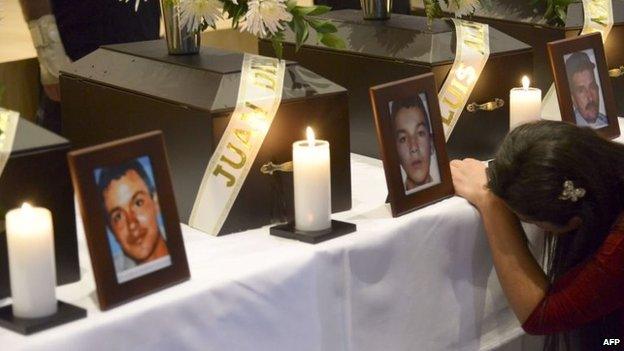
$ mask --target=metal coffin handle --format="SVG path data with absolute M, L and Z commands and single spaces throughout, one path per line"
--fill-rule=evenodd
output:
M 274 164 L 273 162 L 269 162 L 261 166 L 261 173 L 269 175 L 273 175 L 273 173 L 278 171 L 281 172 L 293 172 L 293 165 L 292 161 L 290 161 L 280 164 Z
M 493 111 L 500 108 L 504 106 L 505 104 L 504 100 L 500 98 L 496 98 L 492 101 L 491 101 L 481 104 L 479 104 L 475 102 L 468 104 L 466 108 L 469 112 L 476 112 L 480 110 L 487 111 Z
M 613 78 L 617 78 L 623 76 L 624 76 L 624 66 L 620 66 L 619 68 L 610 69 L 608 72 L 610 77 Z

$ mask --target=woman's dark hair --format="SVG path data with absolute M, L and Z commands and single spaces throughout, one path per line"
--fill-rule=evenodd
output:
M 550 283 L 573 267 L 584 262 L 592 256 L 604 241 L 611 228 L 624 208 L 624 146 L 604 139 L 588 128 L 580 128 L 569 123 L 550 121 L 540 121 L 519 126 L 506 137 L 487 171 L 491 191 L 506 202 L 513 211 L 531 220 L 547 222 L 562 226 L 566 225 L 571 218 L 577 216 L 582 219 L 582 226 L 574 232 L 558 236 L 548 236 L 545 253 L 549 261 L 544 263 Z M 594 347 L 600 334 L 616 335 L 616 322 L 610 315 L 580 329 L 577 333 L 582 340 L 592 340 Z M 563 189 L 563 183 L 568 180 L 573 182 L 575 188 L 586 189 L 586 194 L 576 201 L 560 199 Z M 570 334 L 548 336 L 544 348 L 557 351 L 562 342 L 567 346 Z

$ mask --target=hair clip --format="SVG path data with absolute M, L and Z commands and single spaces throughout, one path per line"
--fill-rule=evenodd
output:
M 574 183 L 570 180 L 566 180 L 563 184 L 563 190 L 561 194 L 558 198 L 561 200 L 569 200 L 573 202 L 576 202 L 584 197 L 587 191 L 583 188 L 575 188 Z

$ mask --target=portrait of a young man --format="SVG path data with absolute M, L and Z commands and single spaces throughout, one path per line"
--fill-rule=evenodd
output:
M 421 93 L 407 98 L 391 101 L 389 105 L 396 148 L 399 158 L 405 194 L 411 194 L 430 187 L 440 183 L 440 178 L 434 145 L 434 141 L 425 95 Z
M 95 169 L 95 175 L 108 233 L 110 248 L 113 259 L 118 282 L 122 283 L 171 265 L 171 261 L 166 241 L 166 235 L 162 222 L 157 190 L 155 184 L 149 157 L 143 156 L 118 165 Z

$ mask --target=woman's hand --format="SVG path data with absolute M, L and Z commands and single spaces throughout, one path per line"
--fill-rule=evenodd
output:
M 457 195 L 462 196 L 477 207 L 486 233 L 498 279 L 512 309 L 521 323 L 525 322 L 543 299 L 548 289 L 548 279 L 528 248 L 522 226 L 514 213 L 507 207 L 503 201 L 486 188 L 487 180 L 485 163 L 472 159 L 466 159 L 461 161 L 455 160 L 450 163 L 453 183 Z
M 487 201 L 493 197 L 487 186 L 486 166 L 483 162 L 473 159 L 466 159 L 462 160 L 454 160 L 450 162 L 453 184 L 455 189 L 456 195 L 461 196 L 474 205 L 479 209 L 487 203 Z

